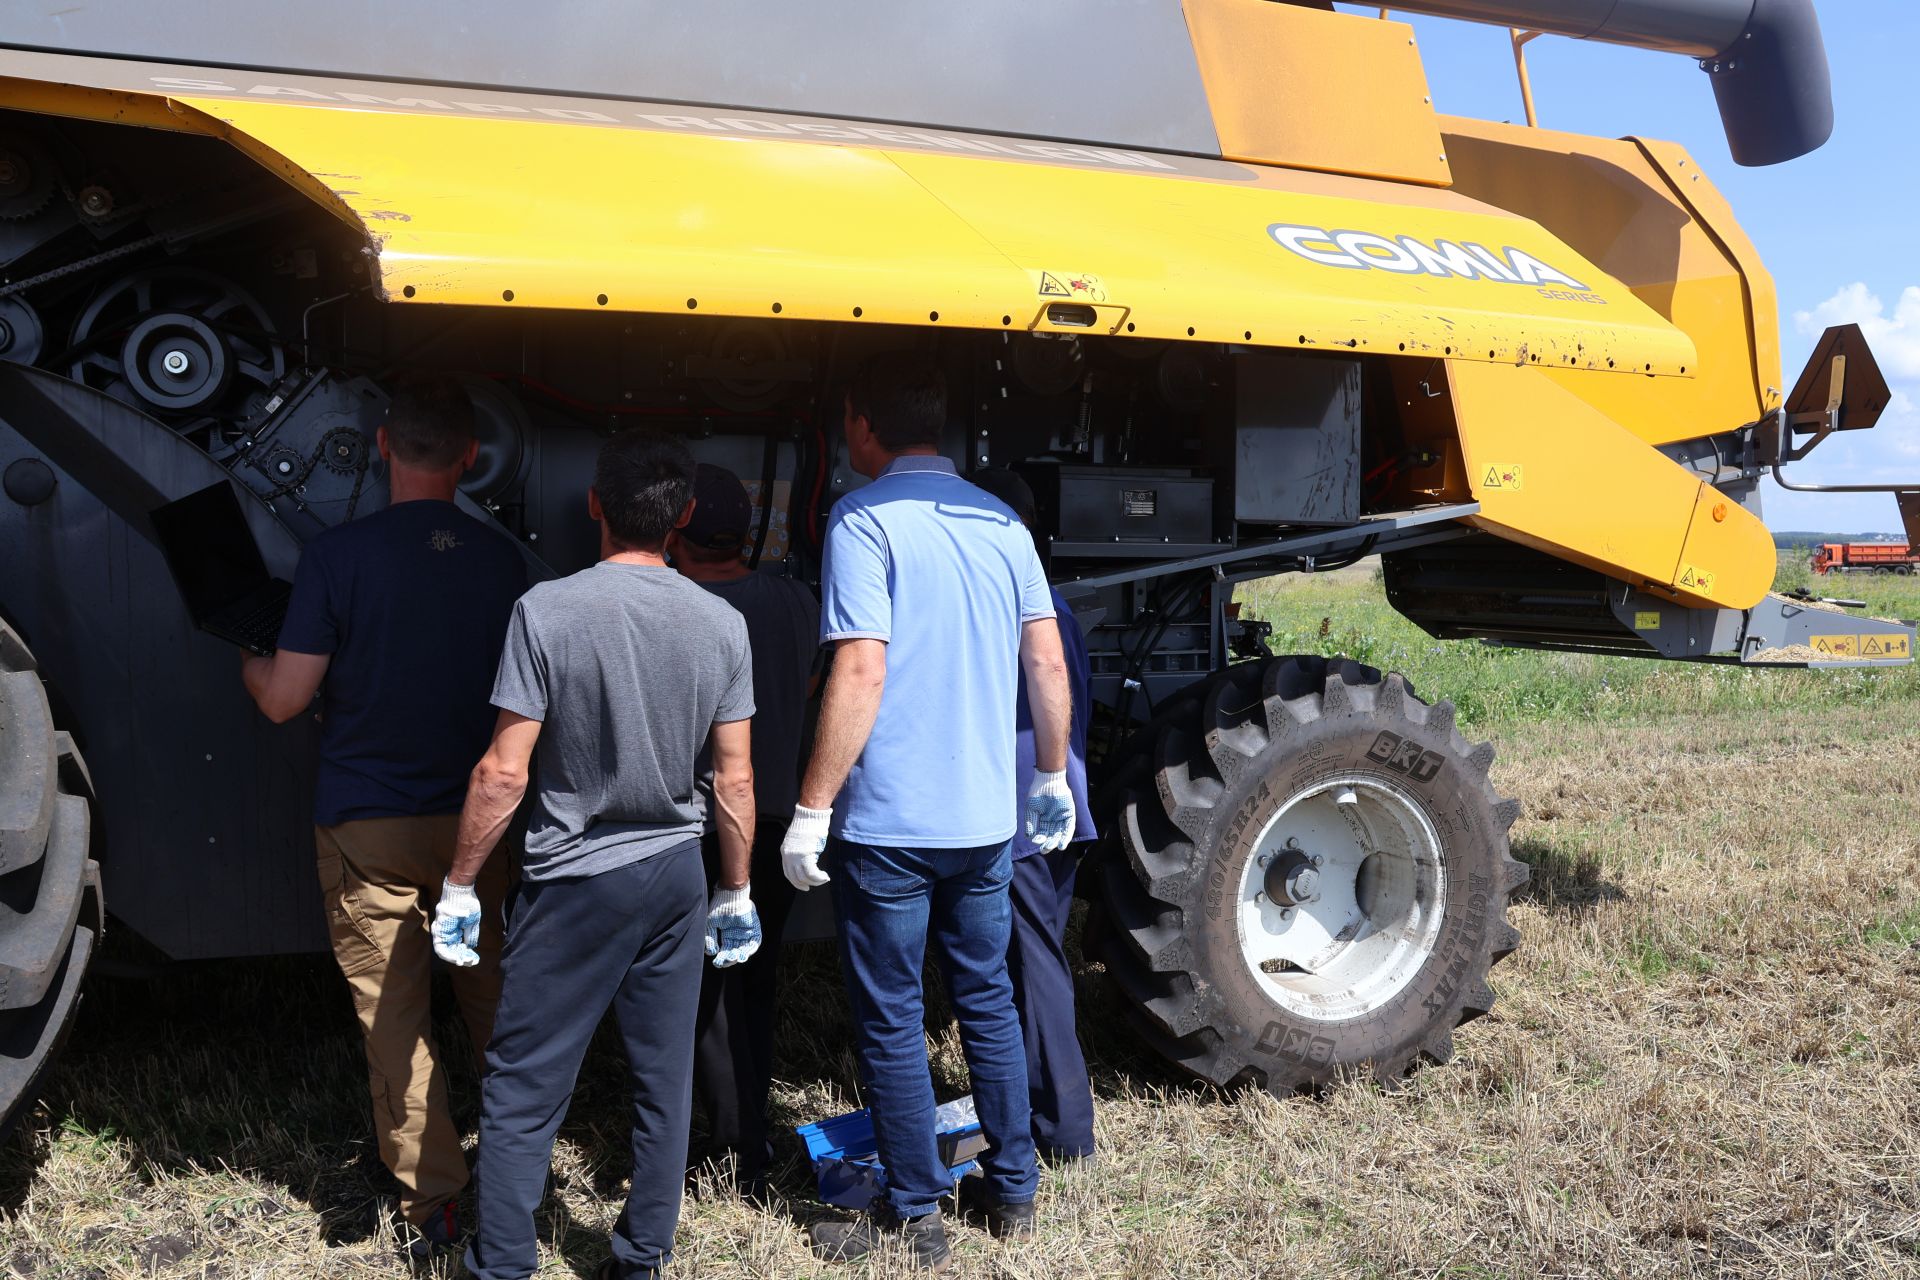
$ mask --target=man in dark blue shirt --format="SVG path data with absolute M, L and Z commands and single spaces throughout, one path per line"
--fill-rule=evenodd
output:
M 1075 803 L 1076 825 L 1068 847 L 1043 851 L 1023 831 L 1015 833 L 1010 891 L 1013 914 L 1007 961 L 1026 1052 L 1033 1138 L 1040 1154 L 1053 1163 L 1090 1157 L 1094 1149 L 1094 1113 L 1088 1072 L 1077 1036 L 1073 976 L 1065 948 L 1065 934 L 1073 899 L 1077 866 L 1088 841 L 1097 838 L 1087 794 L 1086 743 L 1090 711 L 1090 666 L 1085 639 L 1067 602 L 1054 590 L 1054 602 L 1071 689 L 1072 711 L 1066 778 Z M 972 482 L 1006 503 L 1032 532 L 1036 523 L 1036 504 L 1030 485 L 1011 469 L 976 471 Z M 1035 768 L 1033 719 L 1023 686 L 1017 708 L 1016 770 L 1020 794 L 1025 795 Z
M 304 549 L 274 656 L 245 658 L 242 677 L 263 713 L 278 723 L 305 712 L 325 684 L 314 802 L 319 869 L 333 951 L 349 984 L 365 1036 L 379 1150 L 401 1187 L 400 1207 L 419 1253 L 456 1242 L 454 1203 L 469 1175 L 431 1038 L 431 918 L 454 854 L 456 831 L 470 773 L 487 748 L 494 719 L 489 693 L 514 602 L 527 586 L 526 564 L 509 539 L 454 505 L 457 483 L 476 455 L 472 406 L 462 387 L 446 378 L 421 378 L 398 388 L 378 435 L 379 452 L 391 469 L 388 507 L 317 535 Z M 499 928 L 483 931 L 478 965 L 453 970 L 454 988 L 477 1055 L 487 1046 L 499 995 Z M 476 886 L 481 908 L 498 921 L 508 874 L 504 858 Z

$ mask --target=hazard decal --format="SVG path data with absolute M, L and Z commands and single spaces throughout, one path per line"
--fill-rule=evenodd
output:
M 1717 575 L 1692 565 L 1683 565 L 1681 573 L 1675 584 L 1679 588 L 1702 595 L 1710 595 L 1713 590 Z
M 1107 294 L 1099 277 L 1085 273 L 1056 273 L 1042 270 L 1039 274 L 1038 287 L 1038 296 L 1099 303 L 1107 300 Z
M 1524 488 L 1524 474 L 1521 464 L 1502 464 L 1496 463 L 1487 465 L 1483 468 L 1479 487 L 1483 490 L 1497 490 L 1505 492 L 1518 492 Z
M 1912 660 L 1912 637 L 1905 633 L 1873 633 L 1862 635 L 1821 635 L 1810 638 L 1808 645 L 1824 657 L 1870 661 L 1901 662 Z

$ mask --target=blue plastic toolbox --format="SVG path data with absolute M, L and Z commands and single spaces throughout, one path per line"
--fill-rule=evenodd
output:
M 864 1108 L 835 1118 L 796 1127 L 815 1169 L 820 1201 L 852 1209 L 864 1209 L 885 1190 L 885 1171 L 878 1156 L 870 1112 Z M 979 1170 L 975 1158 L 987 1145 L 969 1094 L 936 1109 L 936 1131 L 940 1152 L 956 1181 Z

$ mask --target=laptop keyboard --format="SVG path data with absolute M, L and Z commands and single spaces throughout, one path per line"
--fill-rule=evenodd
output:
M 284 583 L 274 582 L 269 590 L 222 613 L 218 620 L 220 625 L 262 648 L 273 649 L 285 615 L 291 589 Z

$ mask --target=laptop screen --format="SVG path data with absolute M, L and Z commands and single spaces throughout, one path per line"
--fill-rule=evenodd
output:
M 242 599 L 270 580 L 267 570 L 231 485 L 223 480 L 154 510 L 150 515 L 170 568 L 192 617 L 197 623 Z

